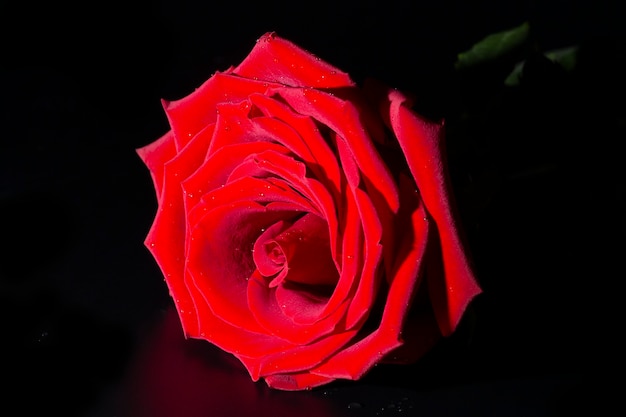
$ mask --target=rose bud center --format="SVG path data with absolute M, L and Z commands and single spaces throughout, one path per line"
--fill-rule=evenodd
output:
M 260 274 L 268 278 L 268 284 L 270 288 L 289 283 L 293 283 L 317 286 L 332 286 L 336 285 L 339 275 L 331 254 L 328 229 L 327 223 L 318 216 L 309 213 L 292 222 L 283 220 L 272 225 L 262 232 L 255 242 L 253 257 L 256 267 Z

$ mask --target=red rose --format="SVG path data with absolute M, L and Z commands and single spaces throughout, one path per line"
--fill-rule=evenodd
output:
M 187 337 L 205 339 L 237 357 L 255 381 L 263 377 L 269 386 L 288 391 L 321 385 L 339 378 L 358 379 L 379 362 L 408 362 L 417 359 L 441 336 L 453 332 L 470 300 L 480 292 L 460 238 L 445 165 L 442 124 L 428 121 L 411 111 L 411 100 L 404 94 L 372 81 L 359 88 L 345 73 L 272 33 L 265 34 L 239 66 L 217 73 L 187 97 L 163 104 L 172 129 L 157 141 L 137 150 L 153 176 L 159 210 L 145 242 L 162 270 Z

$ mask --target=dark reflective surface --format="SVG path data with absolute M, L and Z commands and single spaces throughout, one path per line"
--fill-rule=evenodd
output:
M 252 383 L 246 371 L 235 358 L 203 342 L 183 339 L 175 310 L 167 310 L 155 323 L 155 328 L 146 334 L 117 393 L 106 406 L 110 412 L 141 417 L 195 416 L 221 416 L 264 415 L 271 416 L 324 416 L 455 415 L 481 415 L 487 411 L 494 413 L 519 416 L 536 415 L 550 415 L 575 398 L 567 398 L 582 382 L 578 374 L 561 374 L 546 376 L 458 383 L 441 387 L 430 386 L 416 387 L 416 383 L 425 377 L 417 373 L 396 372 L 392 375 L 371 376 L 361 383 L 338 382 L 316 390 L 297 392 L 286 392 L 269 389 L 263 382 Z M 447 369 L 440 366 L 439 371 Z
M 358 6 L 329 2 L 296 17 L 287 9 L 261 2 L 222 4 L 171 1 L 133 6 L 114 2 L 99 5 L 98 14 L 59 2 L 1 5 L 0 118 L 0 325 L 2 332 L 2 407 L 22 415 L 57 414 L 88 417 L 302 416 L 470 415 L 569 416 L 575 411 L 598 411 L 610 391 L 601 372 L 614 369 L 620 300 L 616 283 L 624 274 L 626 187 L 620 142 L 626 135 L 623 68 L 624 44 L 621 14 L 608 2 L 570 2 L 569 7 L 521 1 L 500 3 L 486 1 L 422 3 L 409 11 L 403 2 L 369 2 Z M 182 340 L 160 272 L 143 244 L 156 208 L 151 180 L 134 149 L 156 139 L 168 126 L 158 100 L 181 98 L 215 71 L 240 62 L 258 36 L 273 29 L 358 77 L 372 75 L 419 95 L 418 107 L 428 115 L 447 117 L 449 152 L 454 184 L 484 294 L 477 299 L 456 332 L 415 365 L 400 367 L 378 366 L 360 382 L 341 381 L 315 390 L 296 393 L 270 391 L 263 382 L 253 383 L 236 360 L 204 342 Z M 581 45 L 578 70 L 567 74 L 536 56 L 526 70 L 524 83 L 515 89 L 501 87 L 509 68 L 497 66 L 459 76 L 452 69 L 456 54 L 487 34 L 532 17 L 542 48 Z

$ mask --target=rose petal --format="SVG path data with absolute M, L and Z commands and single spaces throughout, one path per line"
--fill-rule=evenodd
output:
M 345 313 L 347 307 L 346 302 L 331 314 L 312 323 L 303 325 L 295 322 L 283 313 L 283 310 L 276 297 L 277 287 L 270 288 L 264 278 L 256 270 L 251 276 L 248 282 L 247 297 L 249 308 L 256 321 L 265 328 L 265 333 L 271 334 L 296 345 L 308 344 L 323 337 L 327 337 L 338 329 L 339 333 L 344 330 L 338 327 L 339 318 Z
M 148 168 L 153 181 L 157 199 L 157 201 L 161 202 L 162 187 L 163 189 L 164 164 L 175 156 L 176 156 L 176 147 L 173 134 L 170 130 L 160 138 L 154 142 L 136 150 L 138 155 Z
M 358 285 L 354 294 L 346 319 L 346 326 L 350 328 L 358 323 L 364 316 L 368 314 L 373 303 L 378 290 L 383 270 L 379 268 L 382 258 L 382 247 L 379 242 L 382 236 L 382 228 L 380 221 L 369 197 L 362 189 L 354 189 L 354 196 L 359 213 L 359 219 L 361 220 L 364 239 L 364 245 L 361 249 L 363 262 Z M 351 236 L 344 236 L 346 240 Z
M 279 145 L 262 142 L 250 142 L 246 143 L 240 143 L 223 147 L 211 154 L 194 173 L 181 182 L 188 200 L 194 200 L 202 197 L 207 193 L 222 187 L 227 183 L 229 177 L 234 169 L 240 164 L 252 155 L 268 150 L 276 152 L 288 152 L 285 148 Z
M 256 359 L 258 362 L 259 376 L 266 378 L 271 375 L 301 372 L 314 368 L 327 358 L 334 354 L 344 346 L 356 335 L 357 330 L 333 333 L 310 344 L 296 346 L 291 349 L 283 351 L 276 351 L 262 357 Z
M 217 72 L 193 92 L 180 100 L 170 101 L 163 100 L 163 105 L 176 141 L 177 149 L 181 150 L 188 141 L 206 126 L 215 123 L 217 119 L 217 104 L 222 103 L 238 103 L 244 100 L 252 93 L 263 93 L 273 86 L 269 83 L 257 81 Z
M 257 128 L 255 124 L 251 123 L 249 116 L 251 109 L 251 105 L 248 99 L 235 104 L 229 103 L 219 103 L 217 106 L 218 114 L 216 122 L 216 133 L 209 149 L 209 156 L 223 147 L 239 143 L 254 142 L 269 142 L 269 138 L 266 138 L 263 131 Z
M 315 374 L 332 378 L 359 379 L 386 355 L 402 344 L 401 334 L 408 310 L 419 283 L 422 260 L 427 246 L 429 226 L 423 206 L 419 204 L 419 196 L 411 196 L 412 192 L 406 181 L 402 181 L 403 199 L 404 208 L 399 212 L 406 221 L 401 223 L 410 226 L 411 233 L 405 233 L 399 249 L 398 260 L 393 269 L 393 276 L 387 296 L 382 318 L 379 327 L 373 332 L 358 342 L 339 352 L 319 367 L 310 371 Z
M 286 391 L 292 391 L 308 389 L 327 384 L 333 381 L 335 379 L 316 375 L 308 373 L 301 373 L 299 374 L 283 375 L 281 374 L 268 376 L 264 379 L 269 387 Z
M 251 97 L 251 102 L 270 117 L 257 117 L 252 120 L 265 134 L 273 140 L 283 144 L 302 160 L 310 170 L 315 178 L 325 185 L 331 192 L 336 201 L 340 201 L 338 194 L 340 188 L 341 174 L 336 157 L 311 118 L 299 115 L 280 102 L 265 96 L 255 95 Z
M 444 335 L 449 335 L 457 326 L 468 303 L 481 291 L 475 280 L 457 224 L 457 217 L 454 212 L 454 203 L 448 176 L 445 166 L 445 158 L 442 125 L 428 122 L 417 115 L 404 105 L 405 97 L 392 89 L 389 93 L 389 112 L 391 125 L 398 139 L 421 194 L 427 211 L 433 218 L 437 226 L 441 243 L 445 285 L 433 286 L 432 301 L 438 323 Z
M 197 334 L 197 326 L 193 303 L 188 294 L 185 281 L 184 264 L 185 254 L 186 220 L 180 180 L 185 178 L 195 171 L 204 158 L 208 144 L 203 137 L 197 136 L 171 160 L 165 163 L 163 170 L 163 185 L 162 196 L 156 216 L 145 242 L 161 269 L 164 275 L 171 294 L 176 304 L 184 330 L 187 335 Z
M 277 36 L 272 31 L 261 36 L 252 50 L 239 66 L 234 69 L 233 73 L 247 78 L 274 82 L 295 87 L 312 86 L 319 88 L 327 88 L 353 86 L 354 82 L 350 79 L 349 75 L 290 42 Z
M 284 184 L 272 178 L 265 179 L 250 177 L 242 177 L 204 195 L 201 200 L 188 214 L 188 222 L 191 228 L 200 222 L 207 212 L 224 205 L 229 206 L 241 203 L 257 204 L 267 208 L 271 205 L 275 209 L 282 206 L 284 210 L 291 210 L 294 217 L 307 212 L 316 212 L 316 208 L 312 206 L 310 201 Z
M 360 220 L 358 215 L 357 206 L 351 194 L 346 190 L 344 190 L 344 197 L 342 217 L 339 223 L 341 230 L 338 231 L 338 235 L 341 242 L 340 251 L 336 255 L 339 260 L 339 269 L 340 273 L 339 278 L 333 292 L 324 308 L 319 314 L 320 318 L 335 314 L 341 306 L 345 305 L 350 302 L 359 283 L 359 276 L 362 259 L 363 233 Z M 330 239 L 332 245 L 333 240 Z

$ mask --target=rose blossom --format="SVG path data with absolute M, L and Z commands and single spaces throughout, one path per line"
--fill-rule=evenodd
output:
M 186 337 L 205 339 L 240 359 L 254 381 L 263 378 L 270 387 L 286 390 L 298 390 L 326 384 L 336 379 L 358 379 L 379 362 L 413 362 L 440 338 L 453 332 L 470 300 L 480 292 L 461 239 L 445 163 L 443 124 L 429 121 L 412 111 L 409 96 L 371 80 L 358 87 L 347 74 L 275 34 L 266 33 L 239 66 L 216 73 L 191 94 L 179 100 L 163 103 L 172 130 L 137 152 L 150 171 L 156 191 L 158 211 L 145 242 L 163 272 Z

